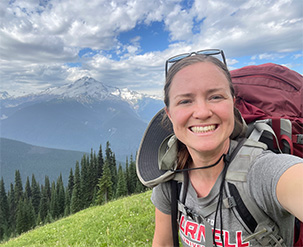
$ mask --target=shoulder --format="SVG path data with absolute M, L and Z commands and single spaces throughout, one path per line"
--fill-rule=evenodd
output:
M 170 181 L 166 181 L 168 182 L 161 183 L 154 187 L 153 190 L 151 198 L 152 203 L 154 204 L 157 209 L 166 214 L 170 214 L 171 194 L 171 183 Z
M 277 154 L 270 151 L 264 151 L 254 159 L 251 165 L 251 174 L 255 173 L 259 174 L 262 173 L 266 174 L 270 173 L 271 175 L 275 174 L 276 177 L 280 177 L 287 169 L 299 163 L 303 163 L 303 159 L 299 157 L 293 155 L 285 154 Z

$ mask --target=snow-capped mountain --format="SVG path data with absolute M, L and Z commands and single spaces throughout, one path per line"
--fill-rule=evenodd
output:
M 3 91 L 1 91 L 0 94 L 0 100 L 9 98 L 11 96 L 7 93 L 9 92 Z
M 59 96 L 63 98 L 77 98 L 80 100 L 90 99 L 99 100 L 103 100 L 114 95 L 111 93 L 114 92 L 119 89 L 117 88 L 108 86 L 90 77 L 84 77 L 80 79 L 71 84 L 67 84 L 60 87 L 50 88 L 46 90 L 41 92 L 42 95 L 53 95 L 58 97 Z
M 101 143 L 102 147 L 108 140 L 111 144 L 114 152 L 121 157 L 132 154 L 136 152 L 143 134 L 148 122 L 156 112 L 163 107 L 162 100 L 132 91 L 125 89 L 121 89 L 107 85 L 88 77 L 84 77 L 72 83 L 64 85 L 60 87 L 50 88 L 37 94 L 26 95 L 21 97 L 14 97 L 4 93 L 1 94 L 1 114 L 0 118 L 1 130 L 1 137 L 22 141 L 34 145 L 55 148 L 84 151 L 89 152 L 91 148 L 97 149 Z
M 71 84 L 67 84 L 60 87 L 50 88 L 46 90 L 41 92 L 42 95 L 53 95 L 60 96 L 64 98 L 76 98 L 80 100 L 102 100 L 110 98 L 114 100 L 117 96 L 120 99 L 124 100 L 133 105 L 135 105 L 141 100 L 145 98 L 149 98 L 157 100 L 161 100 L 161 98 L 156 96 L 150 96 L 136 92 L 137 91 L 132 91 L 127 88 L 120 89 L 116 87 L 109 86 L 90 77 L 84 77 Z

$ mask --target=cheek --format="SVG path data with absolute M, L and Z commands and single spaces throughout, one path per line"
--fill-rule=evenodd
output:
M 228 126 L 228 127 L 231 131 L 232 133 L 234 126 L 234 112 L 233 108 L 229 109 L 231 108 L 227 109 L 225 110 L 227 111 L 223 112 L 225 121 L 227 122 Z
M 174 127 L 176 127 L 180 125 L 184 125 L 187 121 L 189 117 L 189 115 L 190 115 L 188 110 L 180 110 L 180 109 L 177 111 L 173 111 L 175 110 L 170 111 L 170 115 L 171 117 L 170 119 Z
M 222 105 L 218 107 L 217 107 L 216 111 L 223 121 L 227 122 L 229 124 L 234 124 L 234 115 L 233 104 L 224 104 L 226 105 Z

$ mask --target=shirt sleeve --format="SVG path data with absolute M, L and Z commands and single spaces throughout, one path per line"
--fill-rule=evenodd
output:
M 162 213 L 167 214 L 171 214 L 171 189 L 169 181 L 164 183 L 162 183 L 153 188 L 153 190 L 151 198 L 152 203 L 154 204 L 156 208 L 160 210 Z
M 286 212 L 279 202 L 277 198 L 276 191 L 277 184 L 280 178 L 285 171 L 296 164 L 303 162 L 303 159 L 296 156 L 285 154 L 276 154 L 272 152 L 266 151 L 256 158 L 255 162 L 252 165 L 250 170 L 248 174 L 248 182 L 251 194 L 258 204 L 265 212 L 270 213 L 274 212 L 276 217 L 285 214 Z

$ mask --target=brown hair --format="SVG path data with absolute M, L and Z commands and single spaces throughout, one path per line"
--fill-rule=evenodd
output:
M 223 73 L 226 77 L 228 81 L 230 90 L 232 97 L 236 96 L 235 95 L 235 91 L 232 83 L 231 76 L 228 69 L 225 64 L 218 59 L 212 56 L 199 54 L 193 56 L 187 57 L 173 64 L 168 71 L 164 88 L 164 103 L 168 109 L 170 103 L 169 100 L 169 93 L 172 81 L 177 72 L 185 67 L 196 63 L 203 62 L 208 62 L 212 63 L 218 67 Z M 182 169 L 188 164 L 192 161 L 191 157 L 186 147 L 182 142 L 178 141 L 178 155 L 177 159 L 178 165 L 178 169 Z M 234 107 L 235 123 L 235 127 L 233 132 L 231 136 L 232 139 L 236 139 L 243 136 L 244 131 L 245 127 L 243 124 L 241 115 L 239 115 L 239 111 Z M 169 120 L 168 116 L 165 114 L 162 122 L 167 126 Z

